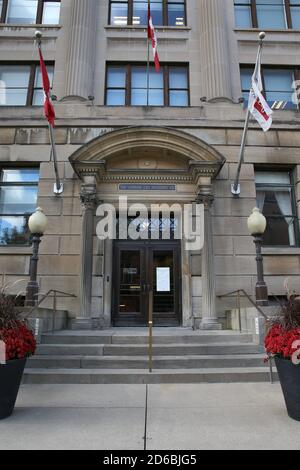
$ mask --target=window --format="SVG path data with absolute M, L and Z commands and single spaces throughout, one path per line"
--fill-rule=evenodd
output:
M 1 23 L 18 24 L 59 24 L 60 8 L 60 1 L 44 0 L 1 0 L 0 5 Z
M 44 100 L 41 73 L 39 64 L 15 64 L 13 65 L 9 64 L 5 65 L 0 63 L 0 106 L 20 106 L 43 105 Z M 53 80 L 54 65 L 47 65 L 50 82 L 51 84 Z
M 148 17 L 148 0 L 130 0 L 126 1 L 122 0 L 110 0 L 109 24 L 118 26 L 131 25 L 147 25 Z M 157 26 L 163 25 L 170 26 L 186 26 L 186 9 L 185 0 L 151 0 L 151 12 L 154 25 Z
M 23 245 L 29 243 L 29 239 L 28 220 L 30 216 L 36 209 L 39 175 L 39 170 L 36 168 L 2 168 L 0 171 L 0 245 Z
M 189 106 L 188 66 L 183 66 L 167 65 L 161 66 L 161 72 L 156 72 L 154 66 L 150 66 L 148 78 L 147 65 L 108 65 L 107 69 L 106 88 L 106 106 L 125 106 L 161 106 Z
M 267 220 L 267 228 L 264 237 L 264 245 L 269 246 L 296 246 L 298 243 L 298 222 L 292 176 L 291 171 L 278 171 L 256 171 L 255 175 L 257 196 L 257 206 L 263 213 Z
M 294 82 L 298 80 L 299 72 L 297 69 L 285 68 L 274 68 L 264 66 L 266 67 L 262 67 L 262 75 L 264 91 L 264 94 L 268 103 L 272 109 L 293 109 L 297 108 L 297 104 L 294 101 Z M 249 97 L 249 92 L 251 85 L 251 80 L 254 70 L 254 66 L 250 67 L 241 67 L 241 82 L 243 97 L 247 105 Z
M 288 29 L 295 29 L 300 28 L 300 0 L 234 0 L 235 10 L 236 26 L 242 28 L 251 28 Z

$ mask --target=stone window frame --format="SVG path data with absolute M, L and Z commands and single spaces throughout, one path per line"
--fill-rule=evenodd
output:
M 252 23 L 252 28 L 259 28 L 258 22 L 257 7 L 256 0 L 248 0 L 248 4 L 244 3 L 240 0 L 234 0 L 234 8 L 237 6 L 249 6 L 251 19 Z M 290 0 L 284 0 L 284 4 L 286 23 L 286 28 L 284 29 L 297 29 L 293 27 L 293 21 L 291 7 L 298 7 L 300 11 L 300 0 L 299 1 L 298 6 L 296 3 L 295 5 L 291 4 Z
M 180 27 L 187 27 L 187 13 L 186 0 L 183 1 L 184 9 L 184 26 L 169 25 L 168 18 L 168 4 L 177 4 L 171 0 L 162 0 L 163 4 L 162 9 L 163 18 L 162 25 L 155 25 L 158 26 L 169 26 L 177 28 Z M 133 4 L 134 0 L 124 0 L 124 3 L 128 3 L 127 22 L 127 26 L 133 26 Z M 108 21 L 109 25 L 115 26 L 111 21 L 111 8 L 112 4 L 120 2 L 114 0 L 109 0 Z M 143 25 L 138 26 L 147 26 L 147 24 Z M 124 28 L 124 25 L 119 26 Z
M 117 88 L 120 89 L 125 90 L 125 104 L 119 106 L 136 106 L 131 104 L 131 68 L 137 66 L 142 66 L 146 67 L 148 65 L 142 61 L 142 63 L 138 62 L 127 63 L 117 62 L 106 62 L 105 83 L 105 91 L 104 102 L 107 107 L 107 91 L 109 90 L 108 85 L 108 73 L 109 67 L 115 66 L 118 67 L 124 67 L 126 76 L 125 77 L 125 88 L 123 87 Z M 169 103 L 169 92 L 172 90 L 169 86 L 169 69 L 173 67 L 181 67 L 186 69 L 187 79 L 187 88 L 179 89 L 187 92 L 188 102 L 187 108 L 190 106 L 190 82 L 189 63 L 165 63 L 160 65 L 163 72 L 164 90 L 164 102 L 163 107 L 172 107 Z
M 296 66 L 274 65 L 274 64 L 261 65 L 261 73 L 263 88 L 262 94 L 266 99 L 266 88 L 264 76 L 264 72 L 266 69 L 271 70 L 269 69 L 276 70 L 289 70 L 293 72 L 294 78 L 294 83 L 300 81 L 300 68 Z M 240 64 L 240 83 L 241 81 L 241 75 L 242 69 L 252 68 L 254 73 L 255 64 Z M 247 89 L 243 89 L 241 84 L 242 97 L 246 93 L 248 97 L 250 91 L 250 87 Z M 300 103 L 296 104 L 293 108 L 285 108 L 288 110 L 294 110 L 299 109 Z M 292 100 L 292 95 L 294 94 L 295 90 L 291 87 L 291 102 Z M 244 100 L 245 108 L 248 104 L 248 100 Z
M 290 185 L 282 185 L 282 186 L 291 190 L 291 199 L 292 213 L 289 217 L 293 218 L 293 223 L 295 239 L 295 245 L 271 245 L 263 244 L 263 247 L 267 249 L 277 248 L 294 249 L 300 247 L 300 235 L 299 218 L 297 206 L 296 189 L 296 183 L 295 174 L 296 168 L 295 166 L 287 165 L 273 166 L 275 165 L 254 165 L 254 173 L 264 172 L 268 172 L 289 173 L 290 181 Z M 281 186 L 280 184 L 271 184 L 269 185 L 265 183 L 263 184 L 255 183 L 256 192 L 260 186 L 270 186 L 270 188 L 273 186 L 277 187 L 277 188 Z
M 40 165 L 35 165 L 11 166 L 7 164 L 2 164 L 0 167 L 0 189 L 3 187 L 36 187 L 37 195 L 37 202 L 38 200 L 38 192 L 40 177 Z M 4 170 L 31 170 L 39 170 L 39 177 L 38 181 L 20 181 L 2 182 L 2 174 Z M 24 237 L 24 243 L 16 244 L 4 244 L 0 242 L 0 247 L 3 248 L 8 247 L 6 248 L 15 247 L 27 247 L 31 245 L 30 235 L 28 226 L 27 228 L 27 232 Z M 28 224 L 28 219 L 29 221 L 30 214 L 25 213 L 21 212 L 16 214 L 7 212 L 8 213 L 0 212 L 0 219 L 2 216 L 11 217 L 27 217 L 26 223 Z M 28 238 L 26 243 L 25 239 Z
M 28 66 L 30 69 L 29 74 L 29 78 L 27 92 L 26 104 L 24 105 L 23 106 L 40 106 L 38 105 L 33 105 L 34 91 L 37 90 L 42 90 L 42 87 L 35 87 L 35 82 L 36 74 L 40 66 L 39 62 L 10 62 L 4 61 L 6 62 L 0 62 L 0 66 Z M 46 61 L 45 63 L 47 68 L 51 66 L 53 67 L 53 73 L 55 64 L 53 61 Z M 21 106 L 23 105 L 15 105 L 17 106 Z M 2 106 L 6 106 L 7 105 L 2 105 Z M 1 108 L 1 104 L 0 107 Z
M 61 3 L 61 0 L 38 0 L 37 10 L 36 15 L 36 23 L 34 24 L 47 24 L 42 22 L 43 17 L 44 5 L 46 3 L 52 3 L 57 2 Z M 0 13 L 0 22 L 4 24 L 9 24 L 7 23 L 6 22 L 7 18 L 8 4 L 10 0 L 2 0 L 2 10 Z

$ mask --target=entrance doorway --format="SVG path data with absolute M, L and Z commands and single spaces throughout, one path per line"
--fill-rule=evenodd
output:
M 127 241 L 115 241 L 114 250 L 113 295 L 113 325 L 118 326 L 146 326 L 148 322 L 149 291 L 153 288 L 153 326 L 177 326 L 181 324 L 181 293 L 180 270 L 180 241 L 165 242 L 161 241 L 141 241 L 137 242 Z

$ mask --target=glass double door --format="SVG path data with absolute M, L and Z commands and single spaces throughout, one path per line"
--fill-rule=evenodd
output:
M 180 242 L 133 242 L 115 241 L 114 253 L 113 292 L 113 322 L 115 326 L 144 326 L 148 325 L 149 307 L 149 295 L 153 290 L 153 320 L 154 326 L 175 326 L 181 324 L 180 270 L 179 266 L 180 254 Z

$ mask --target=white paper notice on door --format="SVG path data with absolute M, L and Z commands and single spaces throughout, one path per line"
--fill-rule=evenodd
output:
M 170 269 L 169 267 L 165 268 L 156 268 L 156 288 L 157 292 L 170 292 L 171 288 Z

